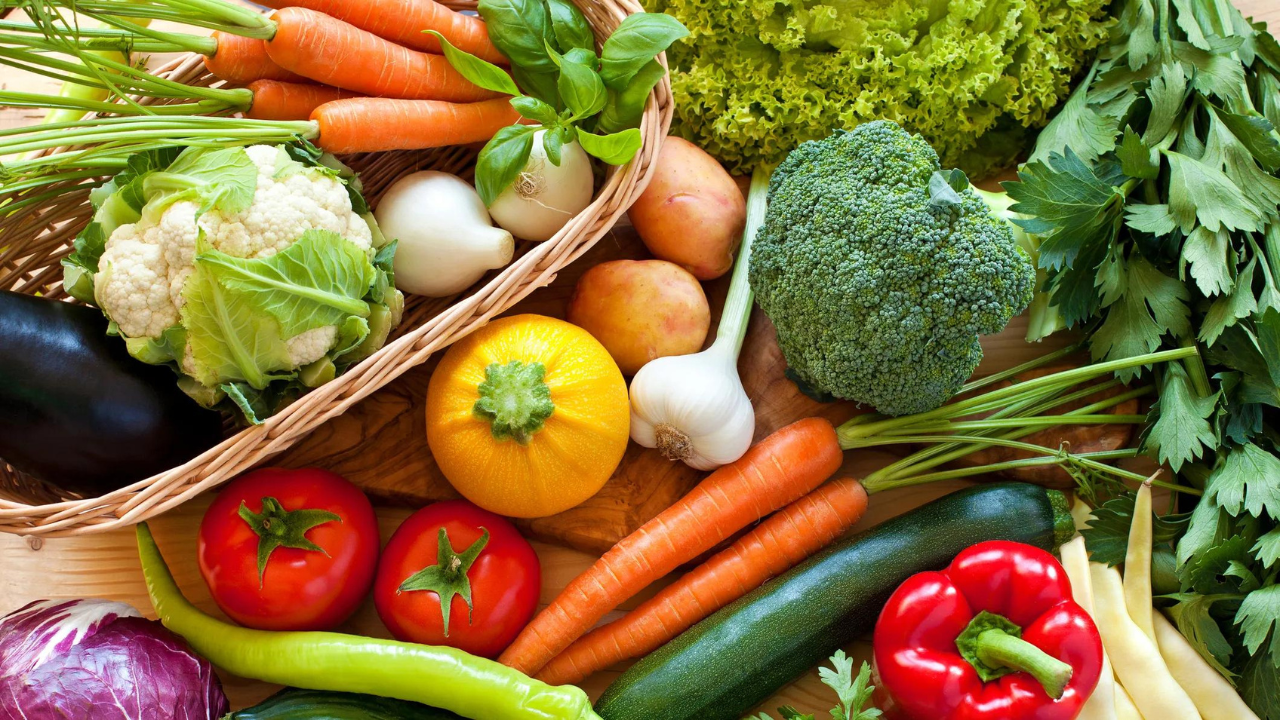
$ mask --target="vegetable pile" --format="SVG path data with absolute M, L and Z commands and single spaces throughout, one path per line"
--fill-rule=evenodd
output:
M 305 147 L 256 145 L 247 148 L 160 150 L 133 156 L 129 168 L 93 192 L 94 219 L 76 239 L 75 252 L 64 261 L 64 285 L 72 296 L 100 306 L 134 357 L 152 364 L 169 364 L 181 373 L 180 387 L 207 408 L 232 402 L 249 422 L 260 422 L 309 387 L 325 383 L 346 367 L 379 349 L 400 319 L 404 300 L 391 279 L 395 244 L 386 241 L 369 214 L 354 178 L 325 164 Z
M 958 166 L 974 177 L 983 177 L 1010 164 L 1069 91 L 1072 78 L 1086 65 L 1091 52 L 1105 42 L 1111 22 L 1107 0 L 977 0 L 913 2 L 909 0 L 833 2 L 817 0 L 706 2 L 699 0 L 649 0 L 647 9 L 671 14 L 689 28 L 690 37 L 670 50 L 677 131 L 726 163 L 733 172 L 746 172 L 761 164 L 776 164 L 797 145 L 870 120 L 889 119 L 923 135 L 939 152 L 946 167 Z

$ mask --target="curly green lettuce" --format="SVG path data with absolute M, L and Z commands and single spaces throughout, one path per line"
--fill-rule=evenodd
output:
M 1093 51 L 1106 40 L 1113 21 L 1107 10 L 1110 0 L 723 0 L 644 0 L 648 9 L 674 15 L 692 34 L 668 50 L 676 108 L 675 131 L 706 149 L 736 172 L 747 172 L 761 162 L 775 164 L 803 141 L 820 139 L 869 120 L 889 119 L 922 136 L 937 149 L 944 166 L 957 166 L 976 179 L 1010 164 L 1063 98 Z

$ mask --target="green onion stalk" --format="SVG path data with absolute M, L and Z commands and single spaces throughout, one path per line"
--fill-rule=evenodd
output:
M 1024 468 L 1055 465 L 1062 467 L 1086 494 L 1095 495 L 1102 488 L 1117 489 L 1127 482 L 1142 483 L 1147 476 L 1115 466 L 1113 462 L 1140 456 L 1139 448 L 1073 453 L 1066 443 L 1056 449 L 1026 442 L 1021 439 L 1049 428 L 1068 425 L 1142 424 L 1147 416 L 1108 412 L 1120 404 L 1155 393 L 1155 385 L 1127 387 L 1114 377 L 1117 372 L 1194 358 L 1198 353 L 1194 347 L 1181 348 L 1070 369 L 1026 380 L 1016 379 L 1023 374 L 1066 359 L 1081 349 L 1074 345 L 966 385 L 958 392 L 959 399 L 931 411 L 900 417 L 889 417 L 873 413 L 857 416 L 836 429 L 842 449 L 852 449 L 906 444 L 925 447 L 862 478 L 863 485 L 869 493 L 932 482 Z M 1011 448 L 1032 455 L 1027 458 L 971 467 L 936 469 L 976 452 L 991 447 Z M 1157 480 L 1153 484 L 1175 491 L 1199 496 L 1200 489 Z M 1071 410 L 1055 412 L 1066 405 L 1085 403 Z M 985 389 L 1008 380 L 1008 386 Z
M 0 162 L 0 216 L 8 216 L 22 209 L 48 201 L 76 187 L 92 187 L 127 167 L 129 158 L 135 154 L 172 147 L 227 147 L 315 140 L 319 134 L 318 124 L 312 121 L 275 121 L 215 116 L 121 116 L 88 119 L 0 130 L 0 157 L 16 157 L 20 159 Z M 37 157 L 23 156 L 30 153 L 50 150 L 54 152 Z

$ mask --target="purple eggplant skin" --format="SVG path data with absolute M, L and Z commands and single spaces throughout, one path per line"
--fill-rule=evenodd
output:
M 88 495 L 104 494 L 182 464 L 222 440 L 221 416 L 200 406 L 179 389 L 172 369 L 142 363 L 129 355 L 121 338 L 107 335 L 108 322 L 99 310 L 0 290 L 0 457 L 17 469 L 66 490 Z

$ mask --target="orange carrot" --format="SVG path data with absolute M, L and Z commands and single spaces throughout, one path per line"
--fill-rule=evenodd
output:
M 253 92 L 253 102 L 246 115 L 255 119 L 292 121 L 309 119 L 316 108 L 326 103 L 341 99 L 360 97 L 351 92 L 328 86 L 305 83 L 294 83 L 271 80 L 258 80 L 247 85 Z
M 620 619 L 591 631 L 549 662 L 535 677 L 552 685 L 576 684 L 592 674 L 618 662 L 650 653 L 683 631 L 834 541 L 859 520 L 867 507 L 867 492 L 856 479 L 842 478 L 826 484 L 768 518 L 754 530 Z
M 300 7 L 324 13 L 398 44 L 427 52 L 440 53 L 441 48 L 437 38 L 423 31 L 435 30 L 460 49 L 493 63 L 506 65 L 510 62 L 490 41 L 485 23 L 481 18 L 456 12 L 432 0 L 258 0 L 271 8 Z
M 215 54 L 204 57 L 204 64 L 209 71 L 221 79 L 238 84 L 245 84 L 262 79 L 267 79 L 290 82 L 306 81 L 302 77 L 279 66 L 268 56 L 264 40 L 242 37 L 215 30 L 213 36 L 217 41 L 217 48 Z
M 516 123 L 519 117 L 506 98 L 462 104 L 428 100 L 407 100 L 384 98 L 351 98 L 327 103 L 315 109 L 310 118 L 319 123 L 319 146 L 332 153 L 372 152 L 408 149 L 421 149 L 488 141 L 500 128 Z
M 353 91 L 367 96 L 471 102 L 493 98 L 499 95 L 470 83 L 441 55 L 433 55 L 408 49 L 337 19 L 303 8 L 284 8 L 272 14 L 277 26 L 275 37 L 266 42 L 267 54 L 281 67 L 320 83 Z
M 823 418 L 808 418 L 784 427 L 751 448 L 742 458 L 713 472 L 682 499 L 621 541 L 571 583 L 523 630 L 498 660 L 529 675 L 537 672 L 609 612 L 660 577 L 709 550 L 749 524 L 812 491 L 840 467 L 843 455 L 833 426 Z

